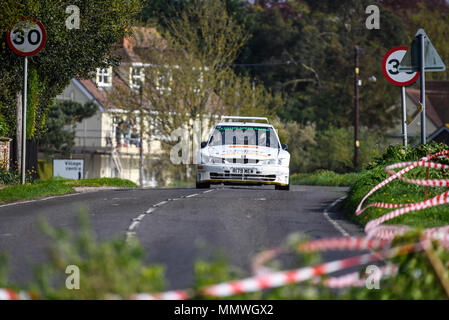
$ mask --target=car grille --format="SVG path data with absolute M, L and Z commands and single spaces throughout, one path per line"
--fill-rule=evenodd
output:
M 265 181 L 269 182 L 271 181 L 275 181 L 276 177 L 276 175 L 266 175 L 250 174 L 246 174 L 224 173 L 217 173 L 211 172 L 210 174 L 210 178 L 212 179 L 227 180 L 232 180 L 253 181 Z
M 262 160 L 256 159 L 251 159 L 233 158 L 222 158 L 222 163 L 225 164 L 261 164 L 262 162 Z

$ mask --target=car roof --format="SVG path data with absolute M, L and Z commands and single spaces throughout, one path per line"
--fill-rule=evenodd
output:
M 220 122 L 215 125 L 216 126 L 245 126 L 264 127 L 274 127 L 270 124 L 264 123 L 246 122 Z

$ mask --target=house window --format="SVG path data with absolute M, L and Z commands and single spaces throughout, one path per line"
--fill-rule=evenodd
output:
M 110 68 L 106 68 L 100 69 L 102 68 L 97 68 L 97 70 L 96 83 L 98 87 L 112 87 L 112 67 L 108 67 Z
M 167 72 L 162 72 L 158 73 L 157 83 L 157 87 L 155 88 L 160 92 L 158 93 L 163 94 L 171 91 L 170 85 L 172 78 L 171 74 L 168 70 Z
M 139 90 L 144 81 L 144 71 L 143 67 L 139 66 L 133 66 L 131 67 L 130 68 L 130 88 L 135 90 Z

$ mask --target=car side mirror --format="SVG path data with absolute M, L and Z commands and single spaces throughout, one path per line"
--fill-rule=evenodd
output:
M 207 142 L 201 142 L 201 149 L 206 147 L 207 146 Z
M 282 149 L 284 150 L 288 150 L 288 145 L 284 144 L 282 144 Z

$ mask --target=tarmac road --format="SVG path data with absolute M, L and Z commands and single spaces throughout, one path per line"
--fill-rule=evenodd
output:
M 354 236 L 364 234 L 361 228 L 349 222 L 336 210 L 329 210 L 328 217 L 323 213 L 330 205 L 345 194 L 346 188 L 298 186 L 292 186 L 290 191 L 277 191 L 272 187 L 214 187 L 209 190 L 197 190 L 192 188 L 111 190 L 65 196 L 19 204 L 0 206 L 0 252 L 6 252 L 9 258 L 11 280 L 18 284 L 25 284 L 31 279 L 33 266 L 48 261 L 47 250 L 49 239 L 39 228 L 39 219 L 44 219 L 52 225 L 76 231 L 79 225 L 79 213 L 83 208 L 87 210 L 91 225 L 100 241 L 120 237 L 137 237 L 145 249 L 147 262 L 165 265 L 169 289 L 181 289 L 191 286 L 193 279 L 193 264 L 198 258 L 209 259 L 217 252 L 224 254 L 231 263 L 249 275 L 251 258 L 262 250 L 279 246 L 291 233 L 300 232 L 313 239 L 342 236 L 342 232 Z M 355 253 L 338 252 L 325 255 L 325 260 L 347 257 Z M 281 259 L 284 268 L 295 267 L 294 258 L 287 256 Z

